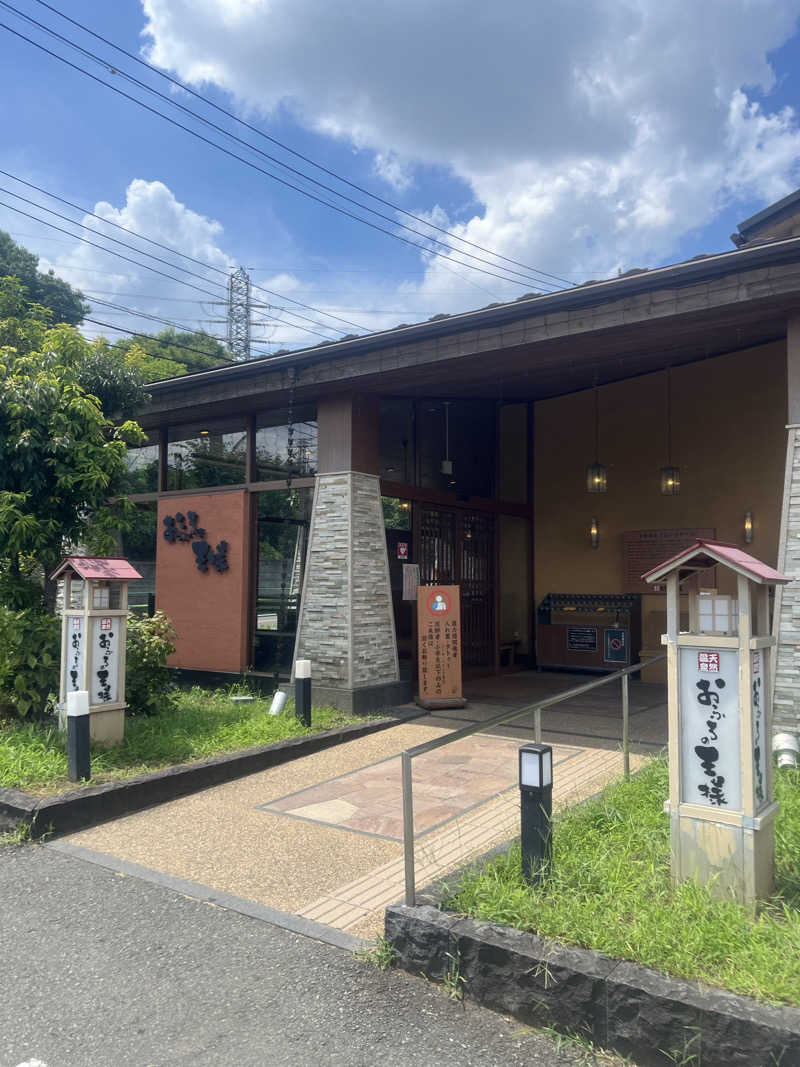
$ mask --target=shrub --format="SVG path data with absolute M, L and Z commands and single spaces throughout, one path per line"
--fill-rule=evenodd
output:
M 43 608 L 31 607 L 16 610 L 0 605 L 0 713 L 21 717 L 42 717 L 51 706 L 59 687 L 60 619 L 46 613 Z
M 176 632 L 170 619 L 162 612 L 157 612 L 151 617 L 128 616 L 126 675 L 126 698 L 128 705 L 128 713 L 133 715 L 142 714 L 150 715 L 172 706 L 171 692 L 173 684 L 166 666 L 168 657 L 175 649 Z

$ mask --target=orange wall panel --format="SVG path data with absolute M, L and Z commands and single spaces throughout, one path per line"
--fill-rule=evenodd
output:
M 158 505 L 158 533 L 156 567 L 156 607 L 170 617 L 177 631 L 176 651 L 169 661 L 171 666 L 212 671 L 239 672 L 246 668 L 248 655 L 248 595 L 250 580 L 249 494 L 238 490 L 161 498 Z M 207 572 L 199 571 L 192 541 L 176 541 L 171 543 L 164 538 L 164 516 L 186 515 L 191 510 L 197 514 L 197 526 L 205 530 L 205 539 L 213 552 L 220 541 L 227 541 L 228 570 L 220 573 L 210 563 Z

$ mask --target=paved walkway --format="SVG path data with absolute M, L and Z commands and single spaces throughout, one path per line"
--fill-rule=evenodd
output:
M 451 1001 L 439 987 L 394 970 L 383 972 L 347 953 L 249 917 L 203 903 L 33 844 L 0 852 L 0 905 L 4 980 L 0 1008 L 0 1067 L 37 1063 L 53 1067 L 405 1067 L 417 1063 L 429 1067 L 565 1067 L 586 1063 L 584 1052 L 472 1003 Z
M 54 846 L 79 849 L 82 856 L 125 871 L 180 880 L 181 891 L 209 900 L 212 891 L 307 920 L 318 933 L 325 928 L 364 938 L 374 938 L 382 929 L 384 908 L 403 894 L 402 817 L 399 754 L 406 748 L 557 693 L 585 681 L 585 677 L 521 672 L 467 686 L 468 704 L 464 709 L 429 715 L 303 758 L 73 835 Z M 419 889 L 497 844 L 519 834 L 517 752 L 520 741 L 532 738 L 533 717 L 525 715 L 519 722 L 452 743 L 414 761 L 414 783 L 417 884 Z M 619 689 L 616 683 L 544 713 L 544 739 L 554 744 L 554 805 L 563 806 L 595 793 L 608 780 L 621 774 Z M 631 683 L 632 764 L 634 768 L 666 742 L 665 698 L 663 688 Z

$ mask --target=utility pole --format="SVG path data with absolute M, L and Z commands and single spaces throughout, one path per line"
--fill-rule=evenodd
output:
M 251 330 L 251 286 L 249 274 L 242 266 L 230 274 L 228 289 L 227 341 L 229 350 L 235 360 L 248 360 L 250 356 Z

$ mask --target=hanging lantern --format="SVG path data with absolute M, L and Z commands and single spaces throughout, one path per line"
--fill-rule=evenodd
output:
M 607 467 L 599 463 L 593 463 L 587 467 L 586 474 L 586 490 L 590 493 L 603 493 L 607 492 Z
M 586 468 L 586 492 L 591 493 L 607 493 L 607 478 L 608 468 L 599 462 L 599 390 L 595 386 L 595 461 Z
M 667 368 L 666 375 L 666 409 L 667 465 L 662 467 L 660 480 L 661 494 L 667 496 L 678 495 L 680 491 L 680 468 L 672 464 L 671 413 L 671 368 Z
M 678 495 L 680 490 L 680 468 L 675 466 L 666 466 L 661 468 L 661 491 L 662 495 Z

